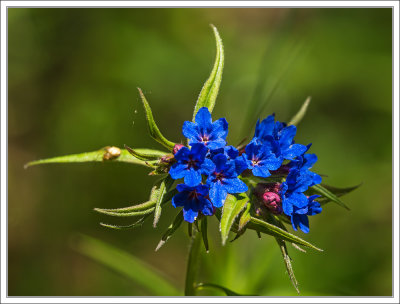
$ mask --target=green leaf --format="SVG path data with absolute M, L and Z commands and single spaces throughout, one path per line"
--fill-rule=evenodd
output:
M 207 232 L 207 218 L 205 215 L 201 220 L 201 231 L 202 237 L 206 252 L 208 253 L 209 252 L 209 248 Z
M 179 228 L 183 221 L 183 210 L 181 210 L 176 216 L 174 220 L 170 225 L 167 230 L 163 235 L 160 241 L 155 250 L 156 251 L 158 251 L 169 239 L 178 228 Z
M 291 259 L 289 255 L 288 256 L 288 251 L 286 246 L 285 241 L 282 240 L 278 238 L 275 238 L 280 248 L 288 274 L 291 281 L 298 294 L 300 294 L 299 288 L 298 287 L 298 283 L 295 277 L 291 263 Z
M 257 218 L 253 217 L 251 217 L 251 221 L 247 224 L 247 228 L 251 229 L 271 235 L 293 243 L 314 249 L 318 251 L 323 251 L 323 250 L 304 240 L 299 237 L 292 234 L 274 225 Z
M 224 245 L 227 239 L 232 226 L 236 218 L 245 207 L 249 200 L 248 196 L 244 192 L 239 194 L 228 194 L 223 207 L 222 214 L 220 222 L 220 227 L 222 239 L 222 244 Z
M 193 117 L 193 122 L 199 109 L 203 107 L 207 107 L 211 113 L 215 105 L 216 100 L 222 79 L 222 75 L 224 63 L 224 53 L 222 41 L 217 29 L 214 25 L 211 25 L 212 29 L 213 29 L 216 41 L 216 56 L 214 65 L 211 73 L 208 79 L 204 84 L 199 96 L 194 110 Z
M 245 207 L 244 211 L 240 217 L 239 222 L 239 231 L 243 229 L 250 220 L 251 218 L 250 212 L 251 208 L 251 203 L 247 203 L 246 207 Z
M 167 176 L 161 183 L 156 196 L 156 203 L 154 213 L 154 217 L 153 226 L 156 227 L 158 222 L 161 215 L 162 207 L 161 209 L 162 204 L 165 200 L 164 199 L 165 194 L 170 190 L 170 188 L 174 182 L 174 180 L 169 176 Z
M 94 210 L 100 213 L 112 216 L 123 217 L 129 217 L 142 216 L 148 214 L 153 213 L 155 209 L 154 207 L 150 208 L 145 210 L 132 212 L 115 212 L 109 211 L 106 209 L 94 208 Z
M 293 125 L 297 126 L 303 118 L 305 115 L 308 107 L 311 100 L 311 99 L 310 95 L 303 104 L 301 108 L 300 109 L 290 121 L 288 124 L 289 125 Z
M 174 148 L 175 144 L 172 142 L 166 139 L 162 134 L 156 124 L 150 106 L 145 97 L 141 89 L 139 87 L 138 90 L 146 113 L 147 124 L 149 132 L 151 137 L 158 142 L 168 149 L 170 152 Z
M 27 163 L 24 167 L 25 168 L 36 165 L 54 163 L 73 163 L 96 162 L 123 162 L 141 165 L 151 167 L 153 163 L 143 161 L 138 159 L 133 156 L 126 150 L 117 148 L 120 152 L 119 156 L 115 156 L 114 158 L 107 159 L 103 158 L 107 155 L 107 148 L 103 148 L 96 151 L 69 155 L 56 157 L 45 159 L 38 160 Z M 159 155 L 160 158 L 167 153 L 158 150 L 142 149 L 137 149 L 135 150 L 141 153 L 150 153 Z
M 167 277 L 157 269 L 134 256 L 124 251 L 96 239 L 83 235 L 77 235 L 71 243 L 72 248 L 76 251 L 121 274 L 127 277 L 137 284 L 138 284 L 150 291 L 152 295 L 161 296 L 176 296 L 181 294 L 178 289 L 169 282 L 173 281 Z
M 116 213 L 127 213 L 141 211 L 147 210 L 150 208 L 155 207 L 153 206 L 157 203 L 154 201 L 148 200 L 150 201 L 145 202 L 141 204 L 135 205 L 129 207 L 119 208 L 109 209 L 97 208 L 93 209 L 98 212 L 107 214 L 107 212 Z
M 321 195 L 326 198 L 334 202 L 340 206 L 348 210 L 350 210 L 350 208 L 343 203 L 339 198 L 339 197 L 330 191 L 325 187 L 319 184 L 311 187 L 311 189 L 315 191 L 316 193 Z M 355 189 L 354 186 L 352 190 L 349 191 L 351 191 Z
M 253 296 L 251 295 L 245 295 L 239 294 L 229 289 L 224 287 L 217 284 L 209 283 L 198 283 L 195 288 L 200 291 L 201 290 L 207 289 L 207 288 L 219 290 L 223 292 L 228 296 Z
M 147 214 L 142 218 L 135 222 L 129 225 L 116 225 L 112 224 L 100 223 L 100 225 L 104 227 L 113 229 L 118 230 L 125 230 L 132 229 L 136 227 L 141 226 L 144 222 L 149 216 L 151 214 Z
M 196 296 L 195 292 L 196 280 L 199 270 L 200 262 L 200 246 L 201 238 L 200 233 L 194 231 L 189 250 L 189 254 L 188 259 L 186 276 L 185 285 L 185 291 L 184 296 Z
M 140 152 L 136 150 L 134 150 L 126 145 L 124 145 L 125 149 L 133 156 L 138 159 L 144 161 L 158 160 L 160 157 L 160 155 L 156 153 L 150 153 Z

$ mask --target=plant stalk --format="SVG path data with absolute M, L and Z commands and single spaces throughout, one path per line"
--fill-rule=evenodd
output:
M 193 229 L 193 233 L 189 250 L 186 276 L 185 285 L 185 296 L 195 296 L 195 289 L 197 276 L 199 271 L 200 261 L 200 254 L 201 234 L 195 229 Z

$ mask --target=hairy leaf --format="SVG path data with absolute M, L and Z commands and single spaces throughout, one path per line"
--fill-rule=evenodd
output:
M 300 294 L 299 288 L 298 287 L 298 283 L 295 277 L 291 263 L 291 259 L 288 253 L 287 247 L 284 241 L 278 238 L 275 238 L 280 248 L 284 261 L 289 277 L 292 283 L 298 294 Z
M 166 139 L 162 134 L 156 124 L 149 104 L 140 88 L 138 88 L 139 93 L 146 113 L 146 117 L 147 121 L 148 129 L 152 138 L 161 144 L 165 147 L 171 152 L 174 147 L 174 143 Z
M 207 232 L 207 218 L 205 215 L 201 220 L 201 231 L 202 237 L 206 252 L 208 253 L 209 252 L 209 248 Z
M 169 176 L 167 176 L 161 183 L 156 196 L 156 203 L 154 213 L 154 218 L 153 225 L 155 228 L 157 224 L 161 215 L 161 213 L 162 207 L 161 209 L 162 204 L 165 200 L 164 199 L 165 194 L 170 190 L 170 188 L 174 182 L 174 180 Z
M 163 235 L 155 250 L 156 251 L 158 251 L 168 240 L 178 228 L 179 228 L 183 221 L 183 210 L 181 210 L 176 216 L 174 220 L 170 225 L 167 230 Z
M 216 41 L 216 56 L 214 65 L 211 73 L 208 79 L 204 84 L 199 96 L 194 110 L 193 117 L 193 122 L 199 109 L 203 107 L 207 107 L 211 114 L 215 104 L 222 78 L 222 75 L 224 63 L 224 53 L 222 41 L 217 29 L 215 26 L 211 25 L 212 29 L 213 29 Z
M 305 115 L 308 107 L 311 100 L 311 99 L 310 95 L 305 101 L 300 109 L 290 121 L 288 124 L 289 125 L 298 125 Z
M 128 151 L 124 149 L 120 149 L 120 153 L 118 156 L 114 156 L 114 158 L 104 158 L 108 155 L 107 148 L 103 148 L 96 151 L 55 157 L 51 158 L 38 160 L 27 163 L 24 167 L 27 168 L 31 166 L 43 164 L 56 163 L 73 163 L 96 162 L 123 162 L 141 165 L 152 167 L 152 162 L 146 162 L 135 157 L 131 155 Z M 148 149 L 137 149 L 135 150 L 141 153 L 151 153 L 160 157 L 161 157 L 167 153 L 161 151 Z
M 304 240 L 299 237 L 292 234 L 274 225 L 257 218 L 253 217 L 251 217 L 251 221 L 247 224 L 247 228 L 251 229 L 268 234 L 293 243 L 314 249 L 318 251 L 323 251 L 323 250 Z
M 333 193 L 330 191 L 325 187 L 319 184 L 311 187 L 311 189 L 315 191 L 315 193 L 319 194 L 328 199 L 334 202 L 340 206 L 348 210 L 350 210 L 350 208 L 341 201 L 338 196 Z M 359 186 L 355 186 L 357 187 L 352 187 L 352 189 L 347 192 L 345 193 L 347 193 L 353 190 Z
M 156 153 L 147 153 L 138 151 L 131 148 L 126 145 L 124 145 L 125 149 L 133 156 L 138 159 L 143 161 L 147 161 L 156 160 L 160 158 L 160 155 Z
M 220 223 L 220 227 L 222 239 L 222 244 L 224 245 L 227 239 L 232 226 L 236 218 L 245 207 L 249 200 L 248 196 L 244 192 L 239 194 L 228 194 L 223 207 L 221 219 Z
M 247 204 L 241 216 L 240 215 L 239 224 L 238 230 L 242 230 L 250 220 L 251 218 L 250 212 L 251 208 L 251 203 L 247 203 Z

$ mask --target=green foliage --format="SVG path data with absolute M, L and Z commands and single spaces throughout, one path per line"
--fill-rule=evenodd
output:
M 289 122 L 288 125 L 298 125 L 305 115 L 308 107 L 311 100 L 311 97 L 307 97 L 306 101 L 305 101 L 300 109 L 295 115 Z
M 238 229 L 239 231 L 243 229 L 250 220 L 251 219 L 251 215 L 250 213 L 252 206 L 250 203 L 247 203 L 243 212 L 241 216 L 240 217 L 239 221 L 239 225 Z
M 151 108 L 142 91 L 139 87 L 138 89 L 146 114 L 147 124 L 150 135 L 152 138 L 161 144 L 171 152 L 175 144 L 164 137 L 157 126 L 154 119 Z
M 203 107 L 207 107 L 211 114 L 215 105 L 219 89 L 222 79 L 222 75 L 224 64 L 224 51 L 222 41 L 217 29 L 214 25 L 211 25 L 212 29 L 213 29 L 216 41 L 216 56 L 214 65 L 210 75 L 206 82 L 205 82 L 201 91 L 194 109 L 193 118 L 193 122 L 199 109 Z
M 158 190 L 157 191 L 155 195 L 154 199 L 156 203 L 155 206 L 154 217 L 153 226 L 156 227 L 158 222 L 161 215 L 162 207 L 162 203 L 165 202 L 164 197 L 169 191 L 174 181 L 170 176 L 167 176 L 166 178 L 162 180 Z
M 199 257 L 200 251 L 201 234 L 196 231 L 192 237 L 189 249 L 189 255 L 188 257 L 187 268 L 185 285 L 185 289 L 184 296 L 195 296 L 196 286 L 196 282 L 199 270 L 200 261 Z
M 207 253 L 209 252 L 209 245 L 207 233 L 207 217 L 203 217 L 201 220 L 201 232 L 204 246 Z
M 325 198 L 329 200 L 334 202 L 340 206 L 348 210 L 350 210 L 350 208 L 341 201 L 338 196 L 333 193 L 324 186 L 320 184 L 310 187 L 316 193 L 321 195 Z M 359 186 L 355 186 L 357 187 L 346 188 L 346 190 L 342 189 L 339 190 L 341 191 L 348 191 L 344 193 L 347 193 L 357 188 Z M 331 186 L 331 189 L 339 189 L 337 188 L 332 188 Z
M 96 151 L 70 155 L 62 156 L 39 160 L 33 161 L 26 164 L 25 168 L 36 165 L 54 163 L 73 163 L 96 162 L 123 162 L 141 165 L 149 167 L 153 162 L 146 162 L 137 158 L 133 156 L 126 150 L 116 148 L 120 151 L 120 155 L 116 155 L 112 158 L 107 159 L 107 147 Z M 139 153 L 149 154 L 156 155 L 159 157 L 161 157 L 167 153 L 161 151 L 148 149 L 134 149 Z
M 215 289 L 223 292 L 227 296 L 252 296 L 250 295 L 245 295 L 239 294 L 229 289 L 224 287 L 217 284 L 209 283 L 200 283 L 195 286 L 196 291 L 197 290 L 200 291 L 206 289 Z
M 156 251 L 157 251 L 162 247 L 181 225 L 183 221 L 183 210 L 180 210 L 176 216 L 175 217 L 173 221 L 170 225 L 167 230 L 163 235 L 160 241 L 155 250 Z
M 220 222 L 220 227 L 222 240 L 222 244 L 224 245 L 229 235 L 229 232 L 235 220 L 243 209 L 245 208 L 249 200 L 248 196 L 244 192 L 239 194 L 228 194 L 223 207 L 222 214 Z
M 101 241 L 85 235 L 77 235 L 72 244 L 74 250 L 98 262 L 127 277 L 136 283 L 141 285 L 154 295 L 159 296 L 178 296 L 180 293 L 175 286 L 171 285 L 171 279 L 167 279 L 165 275 L 158 270 L 147 264 L 141 260 L 130 254 L 114 247 Z

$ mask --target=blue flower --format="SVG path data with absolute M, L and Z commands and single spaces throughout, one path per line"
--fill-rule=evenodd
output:
M 245 192 L 249 189 L 246 184 L 238 178 L 239 173 L 234 161 L 229 159 L 223 154 L 218 154 L 212 158 L 215 165 L 214 171 L 209 175 L 207 180 L 207 184 L 210 188 L 209 195 L 211 201 L 215 207 L 222 207 L 225 201 L 226 197 L 228 193 L 241 193 Z
M 184 184 L 180 184 L 176 187 L 179 192 L 172 199 L 172 204 L 175 208 L 178 207 L 183 207 L 183 212 L 184 220 L 188 222 L 193 223 L 197 217 L 200 212 L 205 215 L 213 215 L 213 208 L 212 204 L 207 197 L 208 196 L 209 188 L 204 185 L 199 185 L 195 187 L 190 187 Z
M 320 196 L 318 195 L 313 195 L 309 197 L 308 198 L 307 205 L 302 208 L 297 208 L 299 207 L 294 206 L 292 215 L 291 216 L 291 220 L 293 228 L 296 232 L 298 227 L 305 233 L 309 233 L 309 224 L 308 215 L 312 216 L 321 213 L 322 209 L 319 203 L 313 200 Z
M 207 151 L 208 149 L 202 144 L 193 144 L 191 150 L 186 147 L 182 147 L 174 156 L 177 162 L 170 167 L 169 173 L 173 179 L 183 178 L 186 185 L 193 187 L 199 185 L 202 179 L 201 173 L 207 175 L 213 171 L 215 166 L 211 160 L 206 158 Z
M 290 180 L 292 181 L 302 179 L 303 181 L 303 185 L 305 188 L 304 192 L 307 188 L 317 184 L 320 184 L 322 180 L 320 176 L 313 172 L 308 170 L 314 165 L 318 158 L 315 154 L 305 154 L 297 157 L 288 164 L 290 168 L 288 177 L 291 176 Z M 295 182 L 299 184 L 299 181 Z
M 283 159 L 282 157 L 277 157 L 273 152 L 276 148 L 276 142 L 272 140 L 267 139 L 263 144 L 259 144 L 256 140 L 254 140 L 246 146 L 245 151 L 246 152 L 241 155 L 246 162 L 247 168 L 252 170 L 253 175 L 260 177 L 267 177 L 271 175 L 270 170 L 277 170 L 281 166 Z
M 235 163 L 236 171 L 239 176 L 244 170 L 248 169 L 247 163 L 246 163 L 245 159 L 241 156 L 239 156 L 239 151 L 234 147 L 229 145 L 219 149 L 209 151 L 209 156 L 211 159 L 215 156 L 219 154 L 222 154 L 226 156 L 228 160 L 233 160 Z
M 205 144 L 208 148 L 212 150 L 222 148 L 226 145 L 226 139 L 228 132 L 228 124 L 225 118 L 221 118 L 214 122 L 212 122 L 210 111 L 205 107 L 200 108 L 195 117 L 195 122 L 185 121 L 183 125 L 183 135 L 189 139 L 189 144 L 192 145 L 196 143 L 201 143 Z
M 305 146 L 300 144 L 296 144 L 293 139 L 296 134 L 297 129 L 294 125 L 288 126 L 284 123 L 277 121 L 275 123 L 275 119 L 274 115 L 270 115 L 260 123 L 259 120 L 257 123 L 254 137 L 258 142 L 263 143 L 266 141 L 271 141 L 271 139 L 276 142 L 273 152 L 277 155 L 277 157 L 281 156 L 285 159 L 291 160 L 298 156 L 302 155 L 309 149 Z

